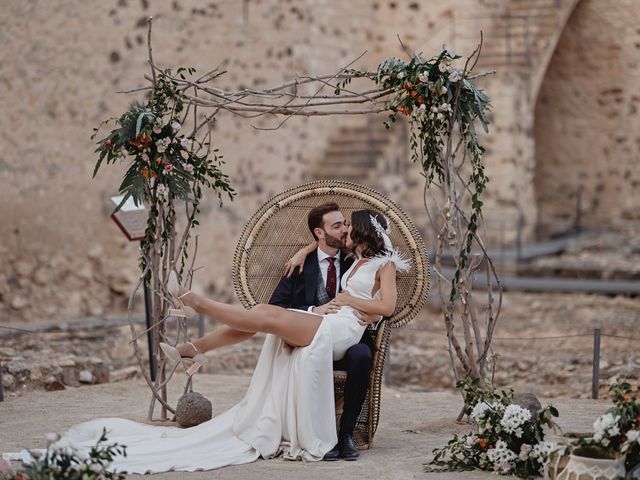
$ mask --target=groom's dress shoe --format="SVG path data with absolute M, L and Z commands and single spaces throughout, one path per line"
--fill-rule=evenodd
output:
M 340 442 L 333 447 L 333 449 L 326 453 L 323 458 L 324 461 L 336 461 L 340 459 Z
M 338 443 L 339 449 L 340 458 L 349 461 L 353 461 L 359 459 L 359 453 L 354 443 L 351 435 L 342 435 Z

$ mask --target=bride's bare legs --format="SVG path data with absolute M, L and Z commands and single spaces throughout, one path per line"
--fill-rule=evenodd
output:
M 248 310 L 241 307 L 230 305 L 215 301 L 191 292 L 180 298 L 184 304 L 193 308 L 200 313 L 204 314 L 224 323 L 233 329 L 248 333 L 261 332 L 278 335 L 290 345 L 295 346 L 305 346 L 310 344 L 322 320 L 322 316 L 292 311 L 272 305 L 260 304 Z
M 226 325 L 221 325 L 211 332 L 200 338 L 192 341 L 193 346 L 188 343 L 183 344 L 176 347 L 182 357 L 194 357 L 198 352 L 202 353 L 225 346 L 239 343 L 255 335 L 255 332 L 246 332 L 237 330 Z M 193 347 L 197 348 L 196 352 Z

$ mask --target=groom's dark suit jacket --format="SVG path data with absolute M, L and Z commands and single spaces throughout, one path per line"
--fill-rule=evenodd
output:
M 280 280 L 268 303 L 286 308 L 294 308 L 303 310 L 307 310 L 311 306 L 316 306 L 316 293 L 320 276 L 317 250 L 315 250 L 306 257 L 302 274 L 299 273 L 299 269 L 297 266 L 290 278 L 285 276 Z M 340 259 L 340 279 L 352 265 L 353 260 L 341 254 Z M 366 344 L 370 347 L 372 352 L 375 350 L 375 344 L 368 328 L 363 335 L 361 342 Z

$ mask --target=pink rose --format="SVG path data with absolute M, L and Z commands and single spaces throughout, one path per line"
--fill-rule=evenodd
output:
M 0 458 L 0 474 L 6 474 L 12 471 L 11 463 L 7 460 L 2 458 L 1 460 Z

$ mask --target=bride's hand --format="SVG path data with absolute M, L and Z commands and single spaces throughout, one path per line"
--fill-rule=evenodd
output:
M 299 273 L 302 273 L 304 268 L 304 264 L 307 254 L 306 249 L 302 249 L 295 253 L 285 264 L 284 276 L 289 277 L 292 275 L 296 267 L 299 267 Z
M 299 274 L 302 274 L 304 269 L 304 265 L 306 258 L 311 252 L 317 248 L 317 242 L 313 242 L 297 251 L 285 264 L 285 268 L 284 275 L 288 278 L 292 275 L 296 267 L 299 267 Z
M 351 305 L 351 301 L 354 297 L 350 294 L 348 292 L 344 291 L 337 294 L 335 298 L 333 299 L 332 303 L 333 303 L 339 306 Z

